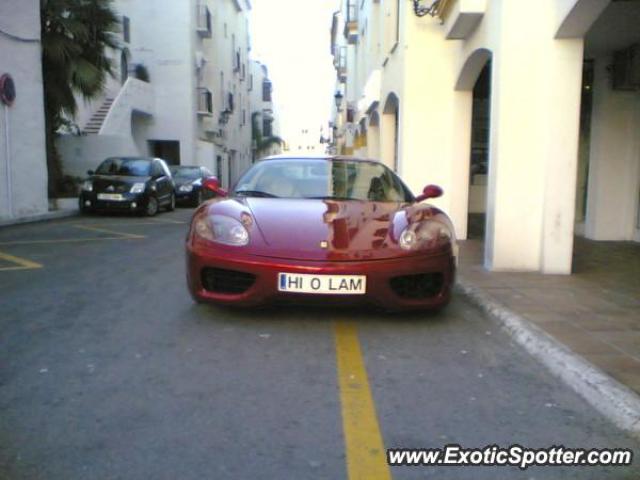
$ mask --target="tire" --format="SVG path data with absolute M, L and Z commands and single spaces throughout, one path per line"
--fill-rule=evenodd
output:
M 145 210 L 145 214 L 150 217 L 155 216 L 158 212 L 159 208 L 159 204 L 157 198 L 153 196 L 150 196 L 148 200 L 146 209 Z
M 176 206 L 176 199 L 175 194 L 171 194 L 171 196 L 169 204 L 167 206 L 167 211 L 171 212 L 175 210 Z

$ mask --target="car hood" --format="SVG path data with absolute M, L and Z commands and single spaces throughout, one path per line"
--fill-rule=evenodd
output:
M 103 175 L 95 175 L 91 177 L 95 192 L 103 192 L 108 189 L 117 193 L 121 193 L 130 190 L 131 186 L 137 183 L 145 183 L 149 181 L 151 177 L 133 176 Z M 113 190 L 112 190 L 108 187 L 113 187 Z
M 265 256 L 292 259 L 319 261 L 328 260 L 355 261 L 369 259 L 379 259 L 395 257 L 408 254 L 399 248 L 396 238 L 407 224 L 407 204 L 383 202 L 292 199 L 246 198 L 238 200 L 250 213 L 254 220 L 252 235 L 252 253 Z M 255 241 L 258 233 L 261 241 Z

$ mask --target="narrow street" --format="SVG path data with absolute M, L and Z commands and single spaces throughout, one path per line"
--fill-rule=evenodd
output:
M 186 290 L 183 245 L 191 209 L 155 217 L 93 216 L 2 228 L 0 237 L 0 479 L 348 479 L 348 464 L 360 458 L 345 434 L 353 422 L 381 436 L 384 448 L 438 448 L 454 443 L 467 447 L 520 444 L 527 447 L 638 448 L 638 442 L 626 437 L 516 345 L 489 320 L 459 296 L 441 313 L 384 314 L 375 311 L 286 308 L 244 311 L 194 304 Z M 393 479 L 639 479 L 640 468 L 634 467 L 537 467 L 524 471 L 509 467 L 388 467 Z M 343 391 L 351 379 L 343 369 L 350 362 L 366 367 L 367 378 L 353 403 Z

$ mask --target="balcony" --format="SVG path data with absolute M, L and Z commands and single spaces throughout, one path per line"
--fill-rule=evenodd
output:
M 199 35 L 203 38 L 211 38 L 212 34 L 212 18 L 211 13 L 209 9 L 206 5 L 199 4 L 197 7 L 197 31 Z
M 447 39 L 468 39 L 480 22 L 487 8 L 487 0 L 447 0 L 444 4 L 439 14 L 444 23 Z
M 197 88 L 197 96 L 198 104 L 197 111 L 198 115 L 203 116 L 211 116 L 213 113 L 213 95 L 211 91 L 206 88 Z
M 347 16 L 345 24 L 344 35 L 348 43 L 353 45 L 357 43 L 358 39 L 358 9 L 357 0 L 349 0 L 347 7 Z

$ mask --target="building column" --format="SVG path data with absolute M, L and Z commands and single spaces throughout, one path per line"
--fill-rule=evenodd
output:
M 493 66 L 489 173 L 485 266 L 491 270 L 540 271 L 547 273 L 569 274 L 571 270 L 573 243 L 583 48 L 582 39 L 555 40 L 535 22 L 512 18 L 512 22 L 504 24 L 503 39 L 494 51 Z

